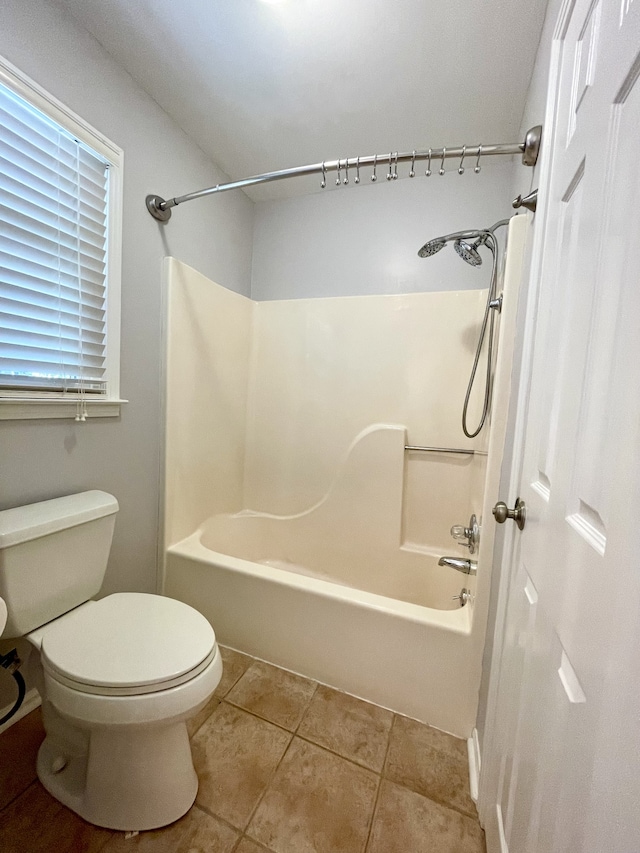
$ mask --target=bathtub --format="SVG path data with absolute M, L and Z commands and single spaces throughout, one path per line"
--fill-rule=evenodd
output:
M 452 598 L 464 587 L 475 589 L 475 579 L 436 564 L 442 552 L 402 541 L 402 515 L 406 433 L 403 425 L 375 425 L 363 431 L 352 444 L 330 490 L 314 507 L 295 515 L 281 516 L 249 511 L 213 515 L 190 535 L 167 548 L 164 593 L 193 605 L 212 622 L 219 642 L 464 738 L 470 736 L 475 721 L 479 671 L 472 603 L 462 606 Z

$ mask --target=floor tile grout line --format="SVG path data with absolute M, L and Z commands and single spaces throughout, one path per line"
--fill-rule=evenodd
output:
M 264 851 L 264 853 L 274 853 L 274 851 L 270 848 L 257 841 L 245 833 L 242 833 L 237 843 L 234 847 L 231 853 L 236 853 L 240 845 L 244 839 L 246 839 L 256 846 L 260 851 Z
M 382 784 L 384 780 L 382 773 L 386 764 L 388 754 L 390 749 L 392 733 L 396 715 L 394 714 L 391 725 L 388 733 L 386 749 L 381 771 L 378 775 L 378 784 L 371 818 L 368 829 L 366 841 L 363 849 L 363 853 L 367 853 L 369 849 L 374 825 L 376 817 Z
M 364 770 L 375 775 L 381 776 L 381 771 L 372 768 L 342 754 L 331 748 L 312 740 L 304 735 L 296 734 L 295 737 L 309 744 L 325 751 L 345 761 L 359 769 Z
M 404 716 L 394 712 L 394 717 L 389 735 L 389 745 L 381 773 L 382 778 L 404 789 L 423 797 L 428 800 L 438 805 L 453 811 L 472 820 L 479 821 L 477 813 L 473 814 L 463 810 L 454 804 L 427 795 L 408 784 L 392 778 L 388 775 L 388 759 L 390 748 L 392 733 L 396 724 L 397 718 L 404 718 Z M 443 750 L 439 749 L 435 747 L 431 747 L 439 761 L 451 759 L 451 755 Z M 420 723 L 428 728 L 433 728 L 425 723 Z
M 291 736 L 290 740 L 281 757 L 271 773 L 263 791 L 259 798 L 246 823 L 243 830 L 243 834 L 247 834 L 247 831 L 255 815 L 268 792 L 278 770 L 290 749 L 295 737 L 295 733 L 288 732 Z
M 382 776 L 383 780 L 413 794 L 450 811 L 455 812 L 461 816 L 476 822 L 479 824 L 479 819 L 477 815 L 473 815 L 463 811 L 450 803 L 440 800 L 416 790 L 408 785 L 389 778 L 389 777 Z
M 298 723 L 294 732 L 294 735 L 297 735 L 300 727 L 304 721 L 311 705 L 318 691 L 320 685 L 318 681 L 313 680 L 315 687 L 313 692 L 308 702 L 305 707 L 301 717 Z
M 299 727 L 301 725 L 308 706 L 312 700 L 315 690 L 304 710 L 300 720 L 293 729 L 288 728 L 282 724 L 278 723 L 271 719 L 258 713 L 257 711 L 248 709 L 248 708 L 234 701 L 227 696 L 222 700 L 233 707 L 250 714 L 258 719 L 276 726 L 282 730 L 294 735 L 296 734 Z
M 228 705 L 261 721 L 274 726 L 283 732 L 291 736 L 292 739 L 297 738 L 311 745 L 327 752 L 342 760 L 346 761 L 357 768 L 378 775 L 382 775 L 382 771 L 375 770 L 348 757 L 327 746 L 316 742 L 307 737 L 280 725 L 240 706 L 233 703 L 225 699 L 219 703 Z M 385 761 L 388 750 L 388 742 L 385 752 Z M 212 713 L 211 717 L 217 710 L 217 707 Z
M 394 711 L 392 722 L 389 733 L 389 737 L 388 741 L 387 748 L 385 755 L 385 759 L 383 763 L 381 771 L 380 770 L 382 778 L 387 778 L 385 773 L 387 769 L 388 760 L 393 732 L 396 725 L 398 715 Z
M 221 700 L 227 697 L 237 684 L 240 680 L 246 673 L 253 664 L 249 663 L 245 670 L 244 669 L 227 689 L 224 694 L 220 696 Z M 212 695 L 213 697 L 215 694 L 215 689 Z M 223 663 L 223 673 L 224 671 L 224 661 Z M 253 661 L 256 659 L 250 659 Z
M 196 808 L 205 814 L 221 823 L 227 827 L 240 834 L 241 838 L 244 831 L 239 827 L 235 826 L 228 820 L 196 800 L 191 808 Z
M 232 707 L 257 719 L 270 725 L 272 725 L 289 735 L 295 736 L 295 731 L 288 729 L 282 725 L 266 718 L 257 713 L 235 703 L 227 699 L 223 699 L 220 704 L 225 704 Z
M 0 811 L 0 818 L 3 816 L 4 812 L 8 809 L 34 785 L 38 780 L 37 776 L 29 782 L 25 788 L 18 793 L 4 805 Z

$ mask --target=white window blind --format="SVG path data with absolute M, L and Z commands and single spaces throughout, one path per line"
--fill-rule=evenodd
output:
M 42 112 L 6 87 L 0 84 L 0 389 L 70 394 L 89 392 L 105 394 L 106 386 L 107 211 L 109 170 L 106 160 Z

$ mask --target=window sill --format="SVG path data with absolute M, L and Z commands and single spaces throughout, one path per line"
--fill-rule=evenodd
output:
M 75 419 L 77 411 L 77 399 L 71 399 L 66 400 L 20 397 L 10 398 L 6 397 L 0 399 L 0 420 L 47 419 Z M 86 400 L 87 419 L 110 417 L 119 417 L 121 405 L 127 403 L 128 400 L 114 399 L 108 400 Z

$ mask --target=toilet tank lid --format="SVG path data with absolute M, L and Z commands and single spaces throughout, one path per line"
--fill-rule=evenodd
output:
M 116 498 L 105 492 L 96 489 L 1 511 L 0 512 L 0 550 L 91 521 L 95 519 L 116 513 L 119 507 Z

